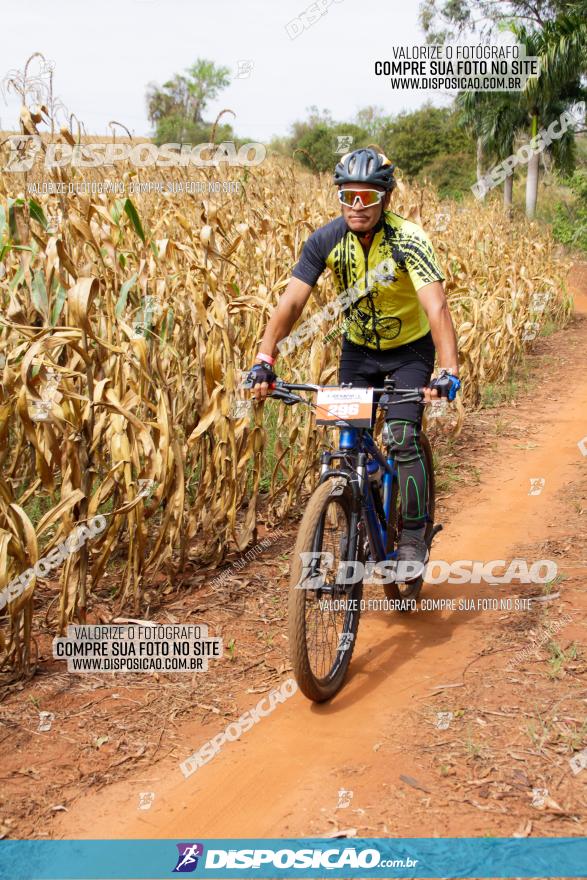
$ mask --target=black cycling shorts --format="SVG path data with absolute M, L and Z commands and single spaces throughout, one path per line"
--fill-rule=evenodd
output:
M 397 388 L 421 388 L 429 383 L 434 367 L 435 349 L 431 333 L 429 333 L 417 340 L 386 351 L 378 351 L 353 343 L 344 337 L 339 368 L 339 383 L 351 383 L 356 386 L 373 387 L 382 387 L 386 374 L 391 373 L 395 379 Z M 415 402 L 403 403 L 400 395 L 394 395 L 387 409 L 386 419 L 400 419 L 420 424 L 423 413 L 423 404 Z

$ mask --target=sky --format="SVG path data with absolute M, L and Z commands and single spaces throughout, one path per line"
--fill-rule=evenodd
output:
M 86 0 L 20 0 L 4 6 L 0 78 L 13 69 L 22 69 L 27 58 L 36 51 L 54 63 L 54 92 L 85 125 L 88 133 L 109 134 L 108 121 L 119 120 L 136 136 L 151 134 L 145 107 L 145 88 L 150 81 L 161 84 L 202 56 L 230 69 L 231 84 L 205 110 L 205 118 L 212 120 L 222 108 L 231 108 L 237 118 L 225 117 L 237 134 L 267 143 L 273 135 L 288 135 L 292 122 L 306 117 L 309 105 L 329 109 L 336 120 L 351 121 L 358 110 L 366 105 L 380 105 L 386 115 L 420 107 L 429 98 L 438 106 L 450 100 L 438 92 L 392 91 L 388 78 L 374 75 L 374 61 L 391 59 L 390 46 L 423 44 L 424 40 L 418 22 L 418 0 L 321 0 L 329 5 L 317 21 L 305 27 L 299 15 L 313 5 L 306 0 L 112 0 L 91 3 Z M 0 97 L 0 129 L 17 129 L 19 100 Z

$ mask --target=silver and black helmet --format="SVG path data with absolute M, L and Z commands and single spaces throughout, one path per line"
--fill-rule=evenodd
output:
M 368 183 L 382 187 L 387 191 L 393 190 L 395 183 L 393 172 L 395 167 L 385 155 L 370 148 L 362 148 L 343 155 L 336 167 L 334 173 L 334 183 L 339 186 L 345 183 Z

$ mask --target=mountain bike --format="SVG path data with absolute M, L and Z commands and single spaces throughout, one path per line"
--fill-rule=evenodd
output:
M 299 689 L 312 701 L 321 702 L 332 698 L 343 685 L 355 646 L 361 609 L 365 571 L 384 562 L 382 584 L 388 602 L 398 611 L 413 611 L 423 583 L 423 565 L 417 574 L 400 570 L 402 563 L 394 569 L 402 527 L 401 502 L 397 466 L 388 450 L 385 455 L 374 441 L 371 431 L 377 406 L 385 407 L 391 394 L 407 402 L 423 400 L 422 389 L 396 389 L 394 379 L 387 375 L 383 388 L 358 388 L 351 385 L 327 386 L 288 383 L 278 379 L 269 395 L 290 405 L 305 403 L 316 410 L 316 423 L 340 428 L 338 450 L 321 452 L 319 483 L 309 500 L 300 524 L 291 565 L 288 614 L 290 657 Z M 432 451 L 428 440 L 422 431 L 420 441 L 427 477 L 425 540 L 429 549 L 435 534 L 443 527 L 434 524 L 435 490 Z M 299 394 L 307 391 L 318 393 L 316 405 Z

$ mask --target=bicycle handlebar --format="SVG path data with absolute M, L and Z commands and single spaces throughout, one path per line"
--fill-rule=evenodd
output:
M 357 389 L 370 388 L 373 386 L 356 386 L 351 383 L 344 383 L 332 385 L 302 384 L 290 383 L 278 379 L 273 386 L 275 390 L 284 389 L 288 391 L 317 391 L 323 389 L 329 389 L 346 388 L 350 390 Z M 423 393 L 423 388 L 396 389 L 395 387 L 391 388 L 379 388 L 373 387 L 374 394 L 381 393 L 408 394 Z
M 282 400 L 288 404 L 303 402 L 309 402 L 294 391 L 311 391 L 315 392 L 323 388 L 347 388 L 351 390 L 355 388 L 363 388 L 368 386 L 354 386 L 350 383 L 323 386 L 312 384 L 289 383 L 277 378 L 267 396 Z M 382 395 L 391 394 L 398 394 L 404 396 L 404 403 L 413 402 L 420 402 L 424 399 L 423 388 L 397 389 L 391 386 L 387 388 L 373 388 L 373 393 Z M 376 403 L 381 406 L 381 399 Z

